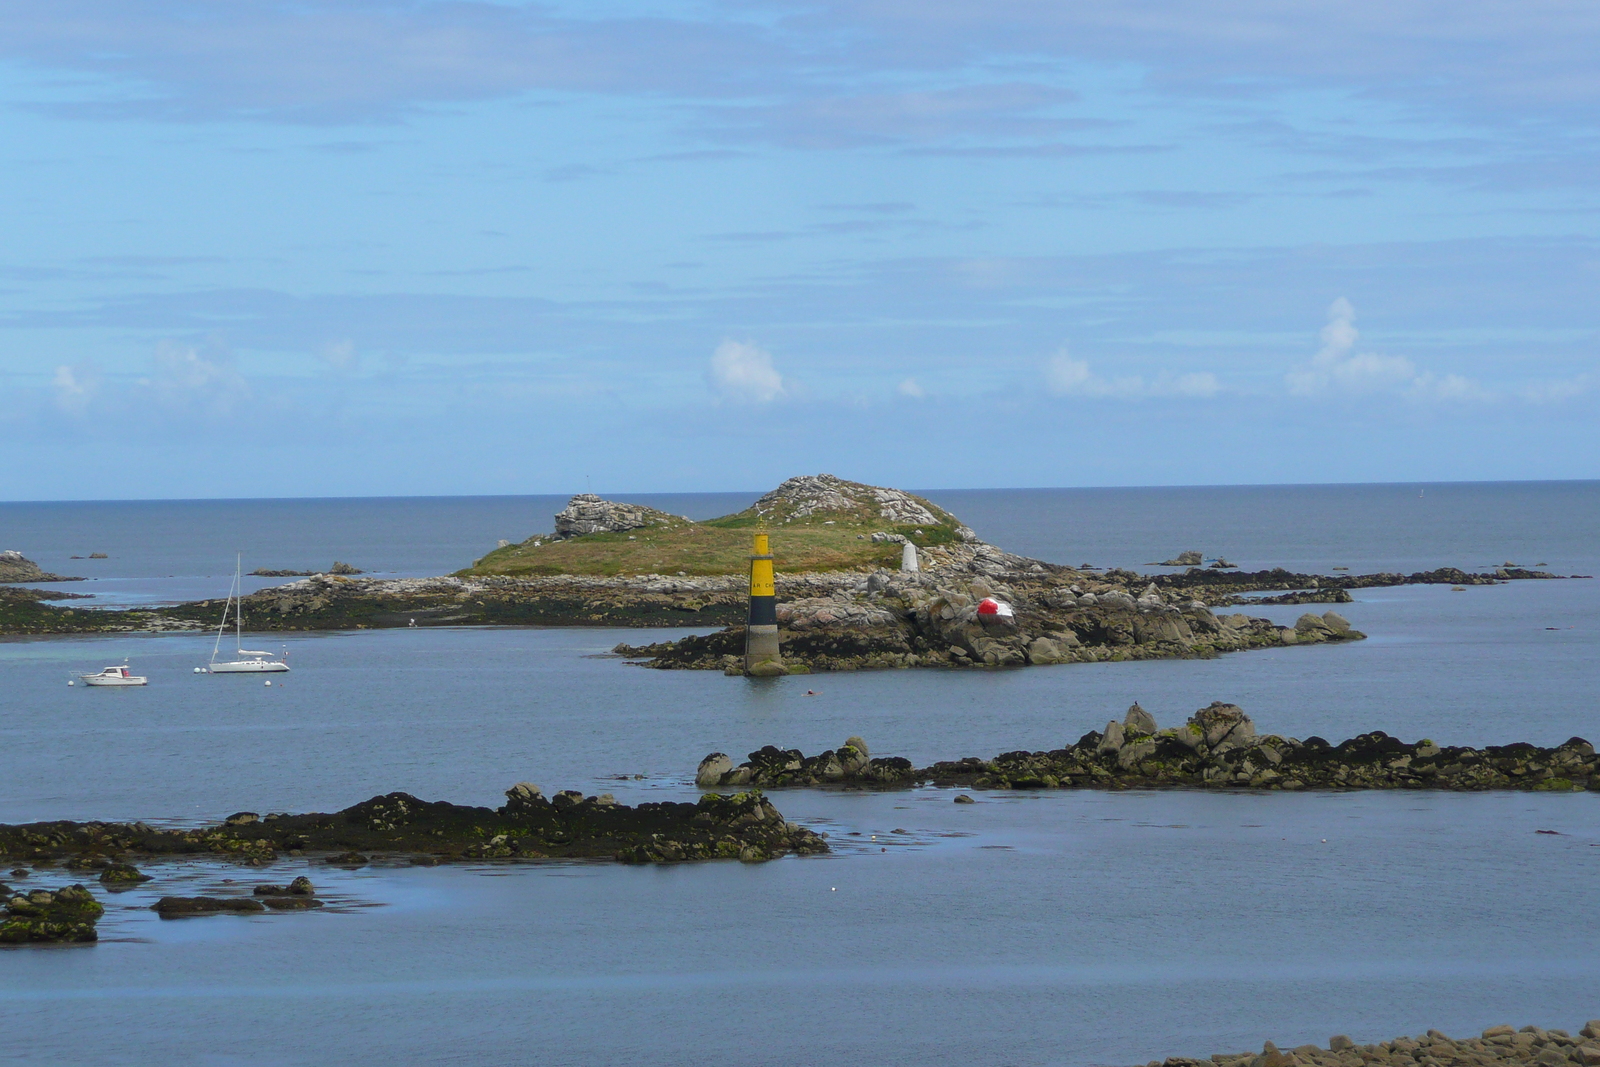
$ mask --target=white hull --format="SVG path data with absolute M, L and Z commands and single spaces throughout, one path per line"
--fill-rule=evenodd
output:
M 286 672 L 290 670 L 288 665 L 281 662 L 265 660 L 245 660 L 228 662 L 212 663 L 208 669 L 211 674 L 232 673 L 263 673 Z
M 142 676 L 130 676 L 112 677 L 96 675 L 79 675 L 85 685 L 97 687 L 112 687 L 143 686 L 147 684 L 147 679 Z

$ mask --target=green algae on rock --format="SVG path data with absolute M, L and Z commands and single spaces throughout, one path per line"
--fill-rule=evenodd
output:
M 987 789 L 1123 788 L 1364 789 L 1520 790 L 1558 792 L 1600 789 L 1595 748 L 1578 736 L 1550 749 L 1524 743 L 1476 748 L 1438 745 L 1427 738 L 1413 745 L 1375 730 L 1334 745 L 1317 736 L 1305 740 L 1257 733 L 1253 722 L 1236 706 L 1215 701 L 1176 728 L 1158 729 L 1149 713 L 1135 704 L 1122 722 L 1113 721 L 1066 747 L 1049 751 L 1012 751 L 987 759 L 969 757 L 918 768 L 902 758 L 867 758 L 865 743 L 854 737 L 838 750 L 812 757 L 770 746 L 751 753 L 748 761 L 736 767 L 725 753 L 710 753 L 699 765 L 696 781 L 703 789 L 745 785 L 767 788 L 826 785 L 866 788 L 908 787 L 928 781 L 939 786 Z
M 0 900 L 4 901 L 4 913 L 0 920 L 0 944 L 45 943 L 81 943 L 97 941 L 96 924 L 104 912 L 104 908 L 83 885 L 73 884 L 56 890 L 36 889 L 25 894 L 0 884 Z

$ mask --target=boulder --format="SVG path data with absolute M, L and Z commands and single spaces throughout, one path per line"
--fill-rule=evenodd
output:
M 1054 639 L 1046 637 L 1038 637 L 1029 643 L 1027 651 L 1028 662 L 1035 665 L 1057 664 L 1071 661 L 1074 657 Z
M 209 914 L 229 913 L 244 914 L 265 911 L 262 902 L 249 898 L 183 897 L 169 896 L 160 899 L 152 908 L 163 919 Z
M 1330 632 L 1343 636 L 1352 633 L 1351 624 L 1340 614 L 1331 610 L 1324 613 L 1320 618 Z
M 150 876 L 144 875 L 134 866 L 126 863 L 114 862 L 105 867 L 101 872 L 98 881 L 109 886 L 118 885 L 131 885 L 151 880 Z
M 1214 702 L 1190 717 L 1189 724 L 1198 729 L 1201 742 L 1214 751 L 1224 746 L 1237 747 L 1251 743 L 1255 738 L 1255 729 L 1252 722 L 1239 706 L 1223 702 Z
M 276 911 L 295 910 L 308 910 L 324 907 L 324 902 L 308 896 L 291 895 L 285 896 L 268 897 L 260 901 L 268 908 Z
M 1107 724 L 1096 750 L 1098 753 L 1119 752 L 1123 746 L 1125 735 L 1123 725 L 1115 721 L 1111 721 Z
M 519 782 L 506 791 L 507 802 L 501 809 L 505 814 L 513 816 L 545 808 L 547 803 L 538 785 L 528 782 Z
M 1157 725 L 1153 717 L 1135 701 L 1128 710 L 1123 722 L 1124 732 L 1130 734 L 1153 735 L 1157 733 Z

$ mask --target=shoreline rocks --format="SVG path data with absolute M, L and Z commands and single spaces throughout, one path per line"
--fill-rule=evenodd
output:
M 281 855 L 331 854 L 334 862 L 365 863 L 381 854 L 431 857 L 437 860 L 608 858 L 634 863 L 726 858 L 761 860 L 787 855 L 828 852 L 826 841 L 812 831 L 789 822 L 757 791 L 723 795 L 708 792 L 695 803 L 645 803 L 632 807 L 616 803 L 608 794 L 588 796 L 565 790 L 547 799 L 537 786 L 521 782 L 508 791 L 506 804 L 497 809 L 430 802 L 399 792 L 379 796 L 336 813 L 274 814 L 245 821 L 240 813 L 223 823 L 189 830 L 158 830 L 143 824 L 62 821 L 0 826 L 0 855 L 14 861 L 74 858 L 69 866 L 93 869 L 101 858 L 125 864 L 128 857 L 209 857 L 261 867 Z M 309 896 L 309 882 L 297 882 L 271 897 Z
M 1144 1067 L 1420 1067 L 1491 1067 L 1530 1064 L 1540 1067 L 1593 1067 L 1600 1062 L 1600 1020 L 1589 1020 L 1575 1037 L 1560 1029 L 1545 1029 L 1530 1025 L 1515 1031 L 1509 1024 L 1487 1027 L 1480 1036 L 1454 1040 L 1435 1028 L 1419 1037 L 1400 1036 L 1389 1041 L 1359 1045 L 1346 1035 L 1334 1035 L 1325 1048 L 1310 1043 L 1285 1051 L 1267 1040 L 1260 1053 L 1242 1052 L 1213 1054 L 1204 1058 L 1173 1056 L 1161 1061 L 1151 1061 Z
M 901 757 L 867 758 L 865 742 L 855 737 L 839 749 L 806 758 L 800 751 L 766 746 L 737 766 L 723 753 L 709 754 L 695 775 L 701 788 L 825 786 L 899 789 L 921 784 L 977 789 L 1174 788 L 1279 790 L 1424 789 L 1475 791 L 1502 789 L 1551 792 L 1600 791 L 1600 762 L 1591 743 L 1577 736 L 1551 749 L 1524 743 L 1481 748 L 1441 746 L 1428 739 L 1412 744 L 1375 730 L 1333 745 L 1318 736 L 1304 739 L 1258 734 L 1254 723 L 1238 706 L 1214 701 L 1176 728 L 1158 729 L 1152 716 L 1136 703 L 1124 718 L 1055 751 L 1011 751 L 988 759 L 968 757 L 917 768 Z

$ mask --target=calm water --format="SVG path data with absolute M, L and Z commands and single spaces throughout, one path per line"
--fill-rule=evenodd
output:
M 0 952 L 0 1062 L 143 1064 L 1101 1064 L 1353 1036 L 1366 1041 L 1438 1027 L 1455 1035 L 1502 1021 L 1574 1028 L 1600 1012 L 1599 796 L 1069 794 L 984 796 L 972 807 L 927 790 L 870 797 L 795 790 L 774 798 L 787 816 L 830 832 L 836 855 L 747 867 L 731 862 L 645 870 L 598 864 L 308 872 L 338 905 L 316 914 L 160 922 L 146 908 L 159 893 L 226 891 L 305 870 L 154 865 L 155 885 L 113 897 L 97 948 Z M 211 646 L 203 635 L 0 640 L 0 822 L 67 816 L 191 822 L 240 810 L 328 810 L 397 787 L 431 798 L 493 804 L 518 779 L 638 800 L 689 796 L 700 756 L 773 742 L 815 750 L 859 732 L 877 752 L 929 759 L 1063 744 L 1140 701 L 1167 725 L 1215 698 L 1240 702 L 1264 730 L 1337 739 L 1371 728 L 1458 744 L 1600 736 L 1600 582 L 1373 590 L 1342 610 L 1373 637 L 1362 644 L 1239 654 L 1212 661 L 1082 665 L 1001 672 L 873 672 L 756 684 L 710 673 L 641 671 L 604 655 L 628 630 L 413 630 L 287 637 L 295 672 L 275 683 L 191 674 Z M 1517 562 L 1595 574 L 1600 486 L 1555 485 L 932 493 L 1000 545 L 1059 561 L 1139 564 L 1192 547 L 1245 564 L 1406 568 Z M 73 552 L 110 551 L 95 592 L 120 581 L 128 598 L 162 596 L 167 573 L 214 580 L 213 546 L 269 526 L 263 565 L 350 563 L 398 573 L 436 573 L 547 525 L 560 500 L 496 500 L 0 506 L 0 541 L 58 570 Z M 67 676 L 127 656 L 153 683 L 141 691 L 68 689 Z M 655 504 L 700 517 L 734 510 L 750 499 L 733 496 Z M 1303 609 L 1262 609 L 1288 622 Z

